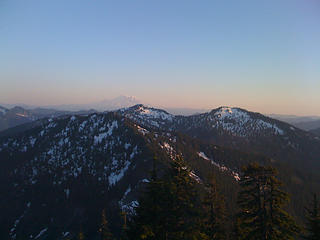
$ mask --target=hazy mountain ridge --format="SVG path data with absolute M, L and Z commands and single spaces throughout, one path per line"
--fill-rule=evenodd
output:
M 320 116 L 300 116 L 294 115 L 276 114 L 267 114 L 265 115 L 275 119 L 286 122 L 293 125 L 297 123 L 304 122 L 308 122 L 320 119 Z
M 97 110 L 98 111 L 108 111 L 115 110 L 120 108 L 129 107 L 140 103 L 142 102 L 135 97 L 133 96 L 123 96 L 123 95 L 117 97 L 94 102 L 85 104 L 73 104 L 51 105 L 40 105 L 42 106 L 34 105 L 30 105 L 21 103 L 19 104 L 0 104 L 1 105 L 7 108 L 12 108 L 16 106 L 19 106 L 24 108 L 28 110 L 41 109 L 48 109 L 56 111 L 65 111 L 69 112 L 82 111 L 87 111 L 93 109 Z
M 38 119 L 39 118 L 32 113 L 32 112 L 21 107 L 15 107 L 11 109 L 7 109 L 2 107 L 0 109 L 0 131 L 6 129 L 25 123 L 34 121 Z
M 299 122 L 295 124 L 294 125 L 299 128 L 304 130 L 309 131 L 315 129 L 320 128 L 320 118 L 319 120 L 315 120 L 304 122 Z
M 291 124 L 296 127 L 306 131 L 311 131 L 315 129 L 320 128 L 320 116 L 302 116 L 286 115 L 270 114 L 269 116 L 271 117 L 288 123 Z
M 67 111 L 62 111 L 54 109 L 40 108 L 30 109 L 26 109 L 22 107 L 16 106 L 10 109 L 5 108 L 0 106 L 0 131 L 1 131 L 14 127 L 27 123 L 30 123 L 40 119 L 47 118 L 52 118 L 67 115 L 73 115 L 71 114 L 80 115 L 89 114 L 95 112 L 97 111 L 92 109 L 90 110 L 86 110 L 73 112 Z
M 126 107 L 129 107 L 137 104 L 141 102 L 134 97 L 121 96 L 111 99 L 107 99 L 102 101 L 89 104 L 74 104 L 66 105 L 46 106 L 42 107 L 36 106 L 29 106 L 25 104 L 15 105 L 9 104 L 5 104 L 8 108 L 0 106 L 0 131 L 13 127 L 26 123 L 31 122 L 43 118 L 47 118 L 74 114 L 79 115 L 88 114 L 99 111 L 110 111 Z

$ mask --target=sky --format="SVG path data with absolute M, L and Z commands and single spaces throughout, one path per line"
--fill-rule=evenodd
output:
M 140 101 L 156 106 L 198 108 L 214 108 L 220 106 L 235 106 L 258 112 L 303 115 L 320 115 L 320 0 L 272 0 L 264 1 L 248 0 L 204 1 L 176 0 L 146 1 L 68 0 L 0 0 L 0 103 L 22 103 L 36 105 L 51 105 L 88 103 L 116 97 L 120 95 L 136 96 Z

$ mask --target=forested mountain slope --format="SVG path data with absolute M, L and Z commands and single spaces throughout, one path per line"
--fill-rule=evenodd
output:
M 144 183 L 149 181 L 154 155 L 158 160 L 158 167 L 160 174 L 168 167 L 169 163 L 179 155 L 183 157 L 192 170 L 191 176 L 201 185 L 206 182 L 209 175 L 214 173 L 226 197 L 229 214 L 234 214 L 241 165 L 254 161 L 264 164 L 277 166 L 281 178 L 292 197 L 290 212 L 302 221 L 304 207 L 308 200 L 308 194 L 319 187 L 318 178 L 289 161 L 276 160 L 255 151 L 246 152 L 230 149 L 235 145 L 227 144 L 236 140 L 248 145 L 247 139 L 266 139 L 287 136 L 291 126 L 277 122 L 272 124 L 268 118 L 263 122 L 256 120 L 246 121 L 245 113 L 239 113 L 241 121 L 229 118 L 230 112 L 223 115 L 222 109 L 210 113 L 186 117 L 169 115 L 165 111 L 138 106 L 112 113 L 92 114 L 84 116 L 67 116 L 39 121 L 14 131 L 8 130 L 0 138 L 0 212 L 0 239 L 17 239 L 36 238 L 39 234 L 39 239 L 64 239 L 75 236 L 79 231 L 83 231 L 94 240 L 97 236 L 97 230 L 99 225 L 101 210 L 106 207 L 113 232 L 119 233 L 122 225 L 120 211 L 132 212 Z M 259 127 L 250 134 L 240 129 L 240 126 L 252 126 L 257 122 Z M 310 135 L 310 141 L 317 144 L 315 137 Z M 301 136 L 309 136 L 295 129 Z M 225 146 L 214 145 L 215 140 Z M 224 142 L 220 140 L 224 135 L 227 140 Z M 196 129 L 204 131 L 197 135 Z

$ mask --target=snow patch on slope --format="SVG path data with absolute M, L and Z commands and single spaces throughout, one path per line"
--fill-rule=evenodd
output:
M 145 125 L 154 127 L 158 128 L 162 127 L 168 123 L 172 123 L 174 118 L 174 115 L 172 115 L 163 110 L 159 109 L 151 108 L 140 104 L 132 107 L 119 110 L 120 113 L 134 121 L 140 125 L 145 126 Z
M 145 134 L 151 133 L 149 131 L 144 128 L 140 127 L 142 126 L 136 125 L 137 129 L 142 135 L 147 135 Z
M 209 161 L 221 171 L 224 172 L 230 172 L 232 176 L 233 176 L 235 180 L 239 181 L 240 179 L 239 174 L 223 165 L 221 165 L 218 163 L 214 161 L 208 157 L 206 155 L 204 152 L 198 152 L 198 156 L 208 161 Z
M 114 129 L 117 128 L 118 128 L 118 123 L 117 121 L 113 121 L 110 126 L 109 122 L 107 126 L 108 130 L 109 131 L 101 133 L 97 136 L 94 136 L 94 144 L 96 145 L 100 143 L 106 138 L 107 138 L 107 137 L 112 135 Z M 102 130 L 101 127 L 100 129 Z
M 164 120 L 172 121 L 172 115 L 163 111 L 158 110 L 150 108 L 147 108 L 143 106 L 140 106 L 136 111 L 140 114 L 145 116 L 149 118 L 158 118 Z
M 198 155 L 202 158 L 206 160 L 211 161 L 205 154 L 204 152 L 198 152 Z
M 230 118 L 242 119 L 246 121 L 248 121 L 250 118 L 248 114 L 240 110 L 235 108 L 226 107 L 222 107 L 217 111 L 216 111 L 214 115 L 219 118 L 221 119 Z
M 125 173 L 128 169 L 131 163 L 132 162 L 126 161 L 123 168 L 119 169 L 121 170 L 114 171 L 110 174 L 108 178 L 109 184 L 109 186 L 115 185 L 117 182 L 121 180 Z
M 41 237 L 48 229 L 49 228 L 46 228 L 42 229 L 39 233 L 34 239 L 37 239 Z

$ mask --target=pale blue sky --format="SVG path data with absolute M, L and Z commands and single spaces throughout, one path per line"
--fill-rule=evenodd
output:
M 9 103 L 22 102 L 28 104 L 44 105 L 53 104 L 86 103 L 122 95 L 132 95 L 145 102 L 156 106 L 177 107 L 212 108 L 222 105 L 238 106 L 265 113 L 286 113 L 302 115 L 307 114 L 320 115 L 320 0 L 278 0 L 190 1 L 186 0 L 150 1 L 49 0 L 0 0 L 0 102 Z

